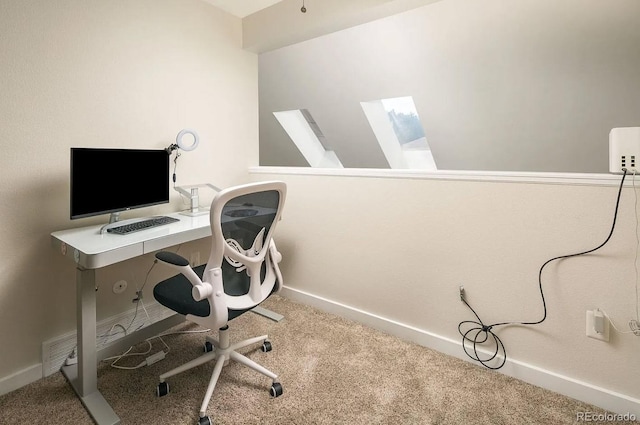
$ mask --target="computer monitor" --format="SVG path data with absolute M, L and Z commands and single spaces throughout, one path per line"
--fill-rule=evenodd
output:
M 71 148 L 70 170 L 70 219 L 76 219 L 110 213 L 113 217 L 115 213 L 169 202 L 169 154 L 163 149 L 156 150 L 101 148 Z

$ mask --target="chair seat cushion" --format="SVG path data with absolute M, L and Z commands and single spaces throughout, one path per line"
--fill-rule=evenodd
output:
M 178 274 L 157 284 L 153 289 L 154 298 L 162 305 L 174 311 L 183 315 L 189 314 L 201 317 L 207 317 L 210 313 L 210 306 L 207 299 L 200 301 L 195 301 L 192 296 L 192 285 L 184 275 Z M 245 272 L 236 272 L 234 268 L 225 263 L 223 266 L 223 277 L 225 293 L 232 295 L 241 295 L 248 293 L 249 283 L 249 279 Z M 240 310 L 236 310 L 228 309 L 228 320 L 237 317 L 250 309 Z M 194 272 L 202 279 L 206 265 L 202 265 L 194 268 Z
M 192 296 L 192 285 L 184 275 L 178 274 L 157 284 L 153 289 L 154 298 L 162 305 L 174 311 L 183 315 L 191 314 L 196 316 L 205 317 L 210 314 L 210 308 L 208 300 L 195 301 Z M 202 279 L 205 265 L 193 268 L 197 275 Z

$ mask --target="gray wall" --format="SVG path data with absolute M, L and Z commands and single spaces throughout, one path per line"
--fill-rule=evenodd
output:
M 438 168 L 453 170 L 543 171 L 554 172 L 608 172 L 608 133 L 612 127 L 640 126 L 640 3 L 636 0 L 480 0 L 472 2 L 460 0 L 444 0 L 393 16 L 262 54 L 259 58 L 260 135 L 260 165 L 301 166 L 308 165 L 272 114 L 276 111 L 306 108 L 310 111 L 345 167 L 389 168 L 360 106 L 360 102 L 390 97 L 413 96 Z

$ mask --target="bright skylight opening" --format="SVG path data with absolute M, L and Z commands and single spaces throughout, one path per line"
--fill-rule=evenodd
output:
M 301 110 L 292 110 L 288 111 L 274 112 L 274 115 L 311 167 L 324 168 L 344 168 L 334 151 L 325 148 L 326 141 L 324 136 L 319 127 L 308 110 L 303 109 Z
M 437 170 L 436 166 L 414 103 L 411 96 L 385 99 L 361 103 L 364 112 L 383 152 L 391 168 L 398 169 L 410 169 Z

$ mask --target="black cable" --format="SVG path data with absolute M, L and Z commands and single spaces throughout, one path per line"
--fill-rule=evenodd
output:
M 176 149 L 176 152 L 174 160 L 174 168 L 172 178 L 174 186 L 174 189 L 177 179 L 177 163 L 178 159 L 181 155 L 179 151 L 179 150 Z
M 512 325 L 536 325 L 544 322 L 547 317 L 547 308 L 542 283 L 542 274 L 545 267 L 550 263 L 557 260 L 580 256 L 592 253 L 598 250 L 607 244 L 611 238 L 615 229 L 623 185 L 627 173 L 627 169 L 623 169 L 623 175 L 620 184 L 617 196 L 612 226 L 608 236 L 603 243 L 592 249 L 582 252 L 554 257 L 546 261 L 539 269 L 538 280 L 544 313 L 541 320 L 529 322 L 500 322 L 488 325 L 485 325 L 477 313 L 466 300 L 464 296 L 460 297 L 464 303 L 473 313 L 478 321 L 463 321 L 459 323 L 458 330 L 462 337 L 462 345 L 465 352 L 470 358 L 480 363 L 488 369 L 499 369 L 506 363 L 506 350 L 501 340 L 492 329 L 499 326 Z M 486 358 L 481 358 L 478 352 L 478 346 L 485 343 L 492 339 L 495 346 L 495 351 Z M 497 358 L 499 354 L 502 354 L 502 361 L 496 366 L 492 366 L 487 364 Z M 464 332 L 462 328 L 468 325 L 472 326 Z M 471 353 L 467 343 L 470 343 L 472 349 Z

